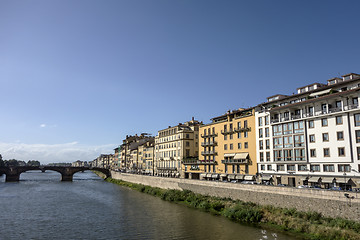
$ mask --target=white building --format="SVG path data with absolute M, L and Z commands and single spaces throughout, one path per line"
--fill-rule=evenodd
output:
M 299 88 L 296 94 L 290 96 L 282 95 L 269 96 L 268 101 L 257 106 L 255 115 L 256 119 L 257 132 L 256 139 L 258 144 L 257 148 L 258 170 L 263 179 L 272 181 L 276 184 L 284 184 L 292 186 L 307 185 L 329 188 L 334 187 L 358 188 L 360 184 L 360 108 L 358 103 L 360 87 L 360 75 L 353 73 L 328 80 L 327 84 L 316 83 Z

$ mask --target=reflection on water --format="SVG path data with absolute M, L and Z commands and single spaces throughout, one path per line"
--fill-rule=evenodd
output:
M 74 174 L 74 182 L 60 182 L 61 174 L 50 171 L 43 173 L 35 171 L 21 174 L 20 182 L 14 183 L 4 183 L 4 176 L 0 177 L 0 206 L 1 218 L 0 239 L 240 239 L 244 240 L 263 239 L 295 239 L 288 236 L 238 224 L 221 217 L 213 215 L 172 203 L 166 202 L 158 198 L 131 190 L 117 185 L 108 183 L 89 171 Z

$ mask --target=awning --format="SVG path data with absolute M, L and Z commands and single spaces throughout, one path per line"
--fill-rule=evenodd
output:
M 333 178 L 329 177 L 322 177 L 321 180 L 322 183 L 333 183 L 334 178 L 332 177 Z
M 237 177 L 233 174 L 229 174 L 231 175 L 228 175 L 228 179 L 235 179 Z
M 244 179 L 244 175 L 237 175 L 234 177 L 238 180 L 243 180 Z
M 255 177 L 251 175 L 248 175 L 244 177 L 244 180 L 249 181 L 254 181 L 255 179 Z
M 234 159 L 247 159 L 247 158 L 249 154 L 250 153 L 236 153 L 234 157 Z
M 308 180 L 308 177 L 303 177 L 299 180 L 304 181 Z
M 271 181 L 272 179 L 272 177 L 270 176 L 263 176 L 262 175 L 261 180 L 266 181 Z
M 338 183 L 348 183 L 351 179 L 352 178 L 348 179 L 350 178 L 335 178 L 337 184 Z
M 308 181 L 309 182 L 315 183 L 319 182 L 320 178 L 321 177 L 311 177 L 313 178 L 309 178 Z
M 179 177 L 180 175 L 180 173 L 176 173 L 176 177 Z
M 226 153 L 225 152 L 224 157 L 234 157 L 235 155 L 235 153 Z
M 227 177 L 227 174 L 221 174 L 220 177 L 224 177 L 223 178 Z
M 219 178 L 219 174 L 212 174 L 212 176 L 210 177 L 217 179 L 215 178 Z
M 333 89 L 327 89 L 322 91 L 316 92 L 309 94 L 309 97 L 313 97 L 323 95 L 328 93 Z
M 207 176 L 205 175 L 207 174 L 204 173 L 200 174 L 200 176 L 201 177 L 205 178 Z
M 210 178 L 212 175 L 213 174 L 210 173 L 206 174 L 206 177 Z

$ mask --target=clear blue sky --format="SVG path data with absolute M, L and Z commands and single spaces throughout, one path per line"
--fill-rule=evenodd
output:
M 52 1 L 42 0 L 26 1 L 0 0 L 0 112 L 0 152 L 5 159 L 16 158 L 23 160 L 37 159 L 43 162 L 86 160 L 91 160 L 101 153 L 111 153 L 127 134 L 146 132 L 156 135 L 157 131 L 166 127 L 195 118 L 206 123 L 213 117 L 223 114 L 228 109 L 253 106 L 265 101 L 267 97 L 278 93 L 291 94 L 299 87 L 315 82 L 324 82 L 328 79 L 352 72 L 360 73 L 360 34 L 359 1 L 265 1 L 159 0 L 57 0 Z

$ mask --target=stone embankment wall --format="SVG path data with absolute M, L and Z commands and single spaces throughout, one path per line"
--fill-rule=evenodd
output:
M 345 197 L 345 192 L 337 191 L 332 191 L 316 189 L 300 189 L 287 187 L 283 187 L 260 185 L 255 185 L 210 181 L 184 179 L 168 178 L 129 174 L 116 172 L 112 172 L 112 178 L 145 185 L 167 189 L 189 190 L 200 194 L 221 197 L 227 197 L 248 202 L 253 202 L 262 205 L 269 205 L 286 208 L 295 208 L 300 211 L 313 211 L 321 213 L 325 216 L 332 217 L 339 217 L 353 220 L 360 221 L 360 193 L 347 192 L 350 198 Z

